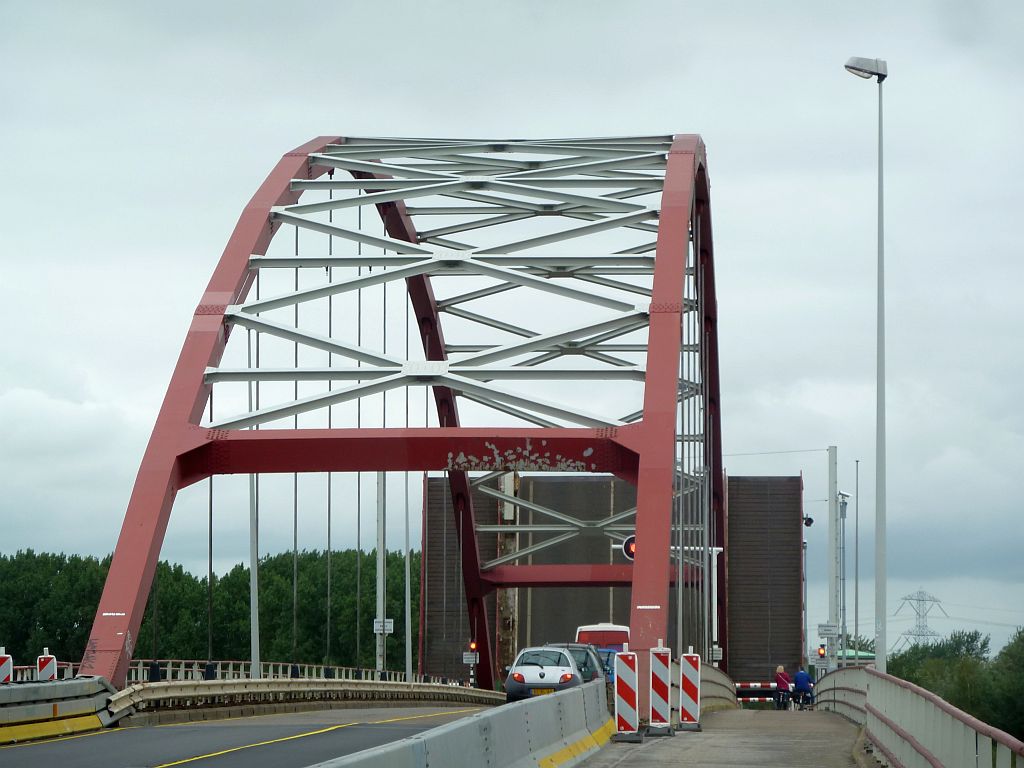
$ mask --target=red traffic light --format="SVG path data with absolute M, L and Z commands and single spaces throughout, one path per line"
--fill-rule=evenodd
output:
M 623 540 L 622 549 L 623 554 L 628 560 L 633 561 L 636 553 L 636 544 L 635 535 L 629 535 Z
M 826 648 L 824 644 L 820 644 L 817 650 L 818 657 L 823 659 L 826 655 Z

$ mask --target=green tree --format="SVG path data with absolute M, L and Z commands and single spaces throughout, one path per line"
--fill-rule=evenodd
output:
M 1024 740 L 1024 628 L 1018 628 L 1011 639 L 995 658 L 992 665 L 994 712 L 991 724 L 1013 735 L 1019 739 Z

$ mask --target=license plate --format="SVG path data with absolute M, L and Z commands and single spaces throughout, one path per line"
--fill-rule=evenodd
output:
M 554 692 L 554 688 L 537 688 L 533 689 L 533 696 L 539 695 L 550 694 Z

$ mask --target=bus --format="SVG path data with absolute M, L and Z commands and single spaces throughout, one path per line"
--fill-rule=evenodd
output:
M 620 625 L 609 623 L 599 623 L 597 624 L 579 626 L 576 631 L 576 642 L 583 643 L 589 643 L 600 649 L 619 651 L 623 651 L 623 645 L 629 643 L 629 627 L 625 625 Z
M 623 650 L 623 646 L 629 642 L 629 626 L 608 623 L 595 624 L 579 626 L 576 631 L 576 643 L 588 643 L 596 647 L 599 656 L 604 666 L 608 682 L 614 682 L 614 658 L 616 653 Z

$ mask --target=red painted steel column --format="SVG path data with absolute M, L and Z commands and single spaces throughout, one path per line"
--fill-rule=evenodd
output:
M 630 649 L 638 652 L 639 678 L 646 681 L 649 675 L 647 651 L 668 637 L 669 580 L 666 565 L 670 560 L 671 518 L 675 469 L 675 440 L 685 274 L 696 167 L 703 158 L 703 144 L 698 136 L 678 136 L 669 153 L 661 205 L 650 318 L 644 399 L 643 438 L 639 456 L 636 526 L 637 553 L 634 561 L 630 619 Z M 641 712 L 648 711 L 648 691 L 641 685 Z
M 227 339 L 223 319 L 226 306 L 243 299 L 252 277 L 248 267 L 250 254 L 264 254 L 275 230 L 268 220 L 271 206 L 294 203 L 299 197 L 289 189 L 292 178 L 311 178 L 307 157 L 336 139 L 320 137 L 286 154 L 271 172 L 242 213 L 193 318 L 136 479 L 81 666 L 80 675 L 101 675 L 119 687 L 123 685 L 142 619 L 174 498 L 181 485 L 179 455 L 207 440 L 207 431 L 197 426 L 210 392 L 203 380 L 205 369 L 219 364 Z

